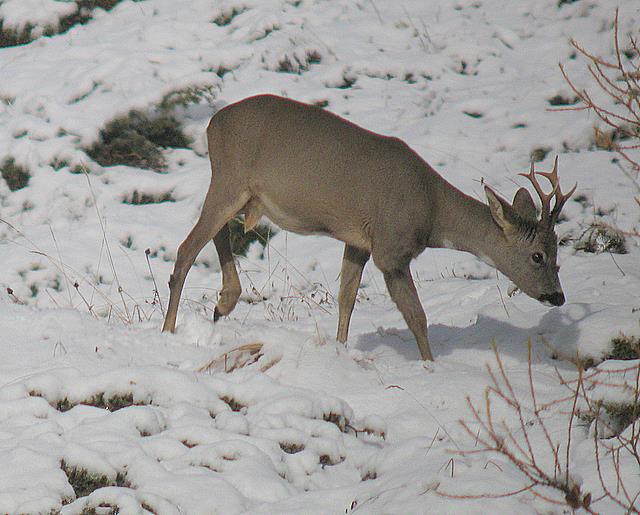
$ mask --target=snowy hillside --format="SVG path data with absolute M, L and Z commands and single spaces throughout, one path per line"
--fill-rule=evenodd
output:
M 615 60 L 613 20 L 619 6 L 620 38 L 640 37 L 640 11 L 636 0 L 389 1 L 385 0 L 153 0 L 104 2 L 108 11 L 85 0 L 0 0 L 0 41 L 30 42 L 0 49 L 0 335 L 0 513 L 314 514 L 567 513 L 572 509 L 615 514 L 640 505 L 638 422 L 627 427 L 619 412 L 638 416 L 638 361 L 608 360 L 621 333 L 632 344 L 640 333 L 640 192 L 638 173 L 596 141 L 597 116 L 586 110 L 556 110 L 581 105 L 559 70 L 560 62 L 578 88 L 593 88 L 594 80 L 571 38 L 596 55 Z M 550 170 L 556 154 L 563 189 L 579 184 L 558 225 L 560 276 L 568 303 L 551 309 L 521 294 L 507 296 L 510 281 L 468 253 L 429 249 L 411 264 L 416 286 L 428 317 L 435 362 L 422 362 L 413 338 L 372 263 L 365 269 L 346 348 L 335 341 L 342 244 L 329 238 L 276 232 L 265 249 L 257 241 L 237 260 L 244 292 L 233 314 L 214 324 L 211 317 L 221 283 L 215 247 L 208 244 L 187 277 L 175 335 L 160 334 L 177 247 L 196 221 L 210 177 L 204 132 L 212 114 L 224 105 L 258 93 L 273 93 L 319 105 L 375 132 L 400 137 L 456 187 L 482 201 L 484 182 L 511 200 L 532 158 L 539 170 Z M 151 156 L 136 166 L 107 163 L 116 146 L 101 154 L 98 146 L 127 119 L 179 138 L 168 145 L 134 134 Z M 617 229 L 617 249 L 595 231 L 602 227 Z M 579 374 L 575 362 L 598 366 Z

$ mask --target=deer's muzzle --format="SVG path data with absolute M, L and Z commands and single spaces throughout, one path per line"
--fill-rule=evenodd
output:
M 564 304 L 565 300 L 564 294 L 560 291 L 549 294 L 544 294 L 540 296 L 538 300 L 543 303 L 547 303 L 556 306 L 560 306 Z

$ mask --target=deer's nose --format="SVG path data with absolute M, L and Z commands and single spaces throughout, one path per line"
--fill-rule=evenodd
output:
M 549 294 L 544 294 L 540 296 L 538 300 L 543 303 L 548 303 L 554 306 L 560 306 L 564 304 L 565 300 L 564 294 L 560 291 Z

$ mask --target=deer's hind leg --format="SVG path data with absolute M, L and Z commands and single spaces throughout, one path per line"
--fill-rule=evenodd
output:
M 229 225 L 227 222 L 214 238 L 214 243 L 218 254 L 222 275 L 222 289 L 221 289 L 218 302 L 214 310 L 214 321 L 217 321 L 221 316 L 225 316 L 231 313 L 236 305 L 241 293 L 241 286 L 232 252 L 230 241 L 230 232 Z M 253 229 L 260 219 L 262 215 L 262 206 L 257 198 L 252 197 L 237 214 L 244 213 L 245 217 L 244 226 L 244 232 L 246 233 Z
M 219 256 L 220 252 L 217 241 L 221 241 L 220 247 L 222 248 L 221 265 L 223 269 L 223 278 L 227 270 L 227 280 L 229 284 L 228 295 L 230 299 L 240 290 L 239 282 L 231 253 L 227 223 L 234 215 L 242 209 L 249 199 L 249 195 L 233 185 L 213 184 L 207 193 L 201 214 L 199 219 L 187 237 L 179 247 L 173 273 L 169 279 L 170 297 L 167 312 L 162 330 L 174 332 L 180 298 L 186 276 L 197 256 L 208 241 L 215 238 Z M 233 282 L 233 277 L 237 282 L 237 286 Z M 220 232 L 224 233 L 218 236 Z
M 227 222 L 214 238 L 214 243 L 218 254 L 222 275 L 222 286 L 217 304 L 214 310 L 214 321 L 216 321 L 222 316 L 228 315 L 235 307 L 241 293 L 241 285 L 232 253 L 230 242 L 230 234 L 229 225 Z

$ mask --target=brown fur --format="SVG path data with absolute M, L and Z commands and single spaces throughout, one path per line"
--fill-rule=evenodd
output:
M 179 300 L 185 277 L 195 258 L 205 244 L 213 238 L 220 257 L 223 285 L 215 316 L 226 315 L 233 311 L 241 290 L 229 243 L 227 222 L 238 213 L 245 212 L 247 229 L 253 227 L 263 214 L 284 229 L 303 234 L 327 234 L 345 243 L 339 299 L 339 323 L 337 337 L 342 343 L 347 340 L 349 323 L 363 268 L 370 256 L 383 274 L 390 294 L 416 338 L 423 359 L 432 359 L 427 337 L 427 322 L 409 270 L 409 263 L 427 247 L 450 247 L 469 252 L 491 261 L 526 293 L 537 299 L 561 292 L 555 264 L 556 244 L 552 229 L 537 226 L 531 215 L 535 208 L 529 194 L 519 192 L 513 207 L 488 189 L 490 207 L 462 193 L 446 181 L 401 140 L 376 134 L 317 107 L 270 95 L 260 95 L 229 105 L 214 115 L 207 130 L 212 177 L 200 218 L 180 248 L 170 283 L 170 300 L 163 330 L 174 331 Z M 542 266 L 531 266 L 532 252 L 543 252 L 546 260 Z M 524 227 L 536 226 L 532 240 L 522 237 Z

